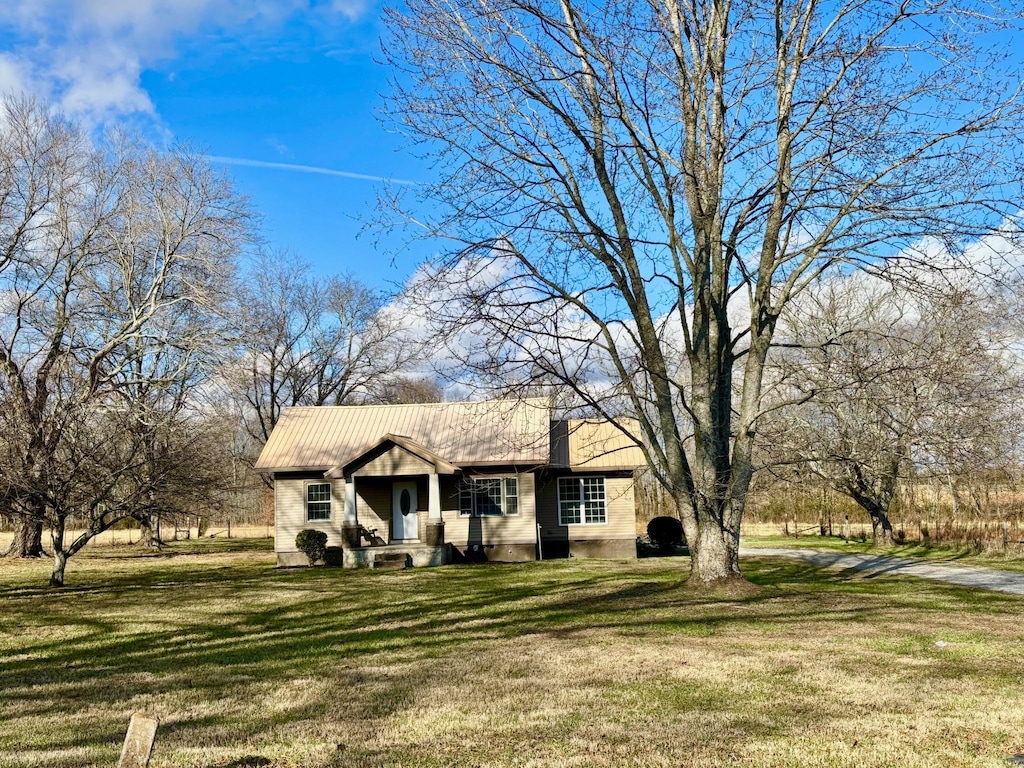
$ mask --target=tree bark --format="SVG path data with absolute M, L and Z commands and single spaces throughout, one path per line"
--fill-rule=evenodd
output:
M 12 542 L 3 556 L 13 555 L 22 558 L 39 558 L 43 556 L 42 537 L 43 525 L 41 520 L 25 517 L 19 520 Z
M 699 528 L 696 545 L 690 545 L 691 565 L 689 584 L 693 587 L 700 588 L 737 581 L 744 581 L 739 568 L 738 542 L 725 531 L 715 531 L 712 526 L 704 525 Z
M 889 516 L 889 510 L 892 499 L 885 501 L 866 496 L 862 493 L 851 492 L 851 495 L 858 504 L 869 513 L 872 526 L 873 544 L 879 547 L 891 547 L 895 545 L 893 529 Z
M 412 285 L 462 372 L 505 391 L 557 380 L 592 414 L 611 419 L 628 412 L 638 424 L 631 436 L 673 498 L 691 547 L 695 583 L 735 581 L 738 532 L 752 473 L 755 437 L 765 410 L 764 365 L 779 317 L 811 286 L 852 269 L 881 267 L 888 259 L 917 259 L 907 245 L 937 237 L 944 243 L 983 234 L 1014 220 L 1020 195 L 1003 196 L 1006 175 L 988 148 L 1017 140 L 1024 117 L 1017 69 L 989 70 L 994 84 L 979 101 L 974 67 L 988 56 L 966 36 L 946 35 L 944 15 L 930 66 L 906 70 L 903 59 L 922 55 L 917 36 L 941 16 L 897 2 L 865 17 L 848 4 L 727 2 L 491 4 L 477 0 L 410 0 L 386 15 L 391 35 L 385 56 L 398 73 L 388 102 L 407 135 L 438 147 L 439 179 L 420 188 L 433 213 L 404 212 L 416 230 L 451 243 Z M 979 18 L 969 3 L 950 2 L 950 18 Z M 403 206 L 398 196 L 384 200 L 382 223 Z M 877 86 L 877 75 L 891 68 L 907 76 Z M 466 330 L 484 341 L 466 350 Z
M 49 586 L 54 587 L 64 587 L 64 578 L 67 559 L 66 553 L 61 550 L 54 550 L 54 563 L 49 582 Z
M 162 547 L 164 543 L 160 537 L 159 532 L 159 516 L 155 517 L 147 513 L 137 515 L 136 519 L 139 523 L 140 527 L 140 537 L 139 544 L 150 548 L 158 548 Z
M 871 513 L 871 518 L 873 533 L 873 542 L 875 546 L 890 548 L 895 546 L 893 528 L 888 515 L 884 512 L 879 510 Z
M 711 504 L 696 501 L 684 493 L 675 493 L 674 500 L 678 516 L 682 521 L 690 556 L 690 569 L 687 587 L 701 590 L 711 587 L 744 582 L 739 567 L 739 537 L 731 532 L 723 520 L 723 516 L 714 514 Z
M 53 567 L 49 581 L 49 586 L 54 587 L 63 587 L 66 566 L 68 555 L 64 547 L 64 538 L 65 530 L 64 519 L 58 516 L 53 531 Z

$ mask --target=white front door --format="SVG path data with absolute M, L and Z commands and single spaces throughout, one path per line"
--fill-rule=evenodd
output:
M 393 510 L 391 539 L 395 541 L 406 540 L 416 540 L 420 537 L 418 533 L 417 498 L 417 484 L 413 481 L 406 481 L 393 483 Z

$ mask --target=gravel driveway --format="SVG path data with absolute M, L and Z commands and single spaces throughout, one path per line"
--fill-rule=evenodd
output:
M 830 551 L 789 548 L 763 548 L 740 547 L 741 555 L 761 557 L 779 557 L 804 560 L 818 566 L 861 570 L 873 575 L 907 575 L 940 581 L 956 585 L 1024 595 L 1024 573 L 1002 571 L 989 568 L 929 563 L 911 559 L 887 556 L 842 553 Z

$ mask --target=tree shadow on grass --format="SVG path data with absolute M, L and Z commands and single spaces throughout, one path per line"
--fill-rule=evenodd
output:
M 3 624 L 64 628 L 60 633 L 35 632 L 25 638 L 19 653 L 0 660 L 6 703 L 22 718 L 72 715 L 81 706 L 100 707 L 120 715 L 138 695 L 169 701 L 182 695 L 208 702 L 238 699 L 239 692 L 299 679 L 321 680 L 327 670 L 352 718 L 384 720 L 406 707 L 423 679 L 438 680 L 431 660 L 479 651 L 494 642 L 533 634 L 573 640 L 606 630 L 638 637 L 707 636 L 735 626 L 812 626 L 823 635 L 839 624 L 887 620 L 907 592 L 908 582 L 900 578 L 871 583 L 809 564 L 771 561 L 746 564 L 747 576 L 762 588 L 760 594 L 728 599 L 705 599 L 687 592 L 677 567 L 636 571 L 627 566 L 538 564 L 501 567 L 454 567 L 394 574 L 321 570 L 281 571 L 255 566 L 192 572 L 185 569 L 158 569 L 133 579 L 130 573 L 68 592 L 9 592 Z M 319 717 L 334 703 L 312 687 L 291 706 L 255 715 L 243 730 L 256 734 Z M 231 711 L 173 720 L 162 726 L 164 735 L 181 742 L 211 729 L 239 728 Z M 937 614 L 950 611 L 970 590 L 913 582 L 921 596 L 916 609 Z M 116 740 L 110 728 L 97 725 L 53 745 L 56 749 Z M 1019 612 L 1021 599 L 988 593 L 970 604 Z M 392 668 L 386 678 L 367 677 L 366 669 Z M 59 701 L 48 699 L 39 688 L 62 691 Z M 972 674 L 969 660 L 958 666 L 957 674 Z M 125 617 L 139 617 L 139 626 L 124 625 Z

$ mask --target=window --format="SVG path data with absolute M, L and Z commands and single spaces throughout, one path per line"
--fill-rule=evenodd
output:
M 519 515 L 518 494 L 518 481 L 516 477 L 504 478 L 505 498 L 505 514 L 509 516 Z
M 519 515 L 518 481 L 514 476 L 505 478 L 473 478 L 465 480 L 460 487 L 459 500 L 460 516 L 466 517 L 475 516 L 484 516 Z
M 584 524 L 602 524 L 607 522 L 605 483 L 605 477 L 563 477 L 558 480 L 559 525 Z
M 310 522 L 331 520 L 331 483 L 309 483 L 306 487 L 306 520 Z

